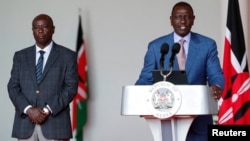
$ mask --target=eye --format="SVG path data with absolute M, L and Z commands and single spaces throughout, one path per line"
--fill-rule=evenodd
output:
M 33 26 L 34 31 L 35 30 L 39 29 L 39 26 Z
M 185 21 L 192 19 L 192 16 L 188 15 L 177 15 L 179 16 L 174 16 L 174 18 L 176 21 L 187 20 Z
M 37 24 L 37 26 L 33 26 L 33 30 L 48 30 L 50 27 L 51 26 L 45 25 L 38 26 Z

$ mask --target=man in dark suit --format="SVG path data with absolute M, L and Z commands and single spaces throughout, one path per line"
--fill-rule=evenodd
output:
M 76 53 L 67 48 L 55 43 L 52 39 L 55 29 L 52 18 L 45 14 L 40 14 L 34 18 L 32 25 L 32 29 L 35 41 L 36 41 L 35 45 L 16 52 L 14 56 L 10 79 L 8 83 L 8 88 L 9 96 L 15 108 L 15 115 L 12 134 L 12 137 L 16 138 L 20 141 L 69 141 L 72 136 L 70 113 L 70 107 L 69 105 L 77 93 L 78 76 L 77 67 L 77 57 Z M 39 51 L 44 51 L 43 57 L 44 56 L 42 68 L 42 74 L 39 81 L 37 83 L 36 69 L 36 65 L 40 56 Z
M 171 52 L 173 44 L 180 41 L 181 38 L 185 40 L 184 44 L 185 58 L 186 62 L 184 67 L 187 74 L 188 80 L 189 85 L 209 85 L 213 91 L 213 95 L 215 100 L 219 100 L 221 96 L 221 92 L 224 86 L 224 79 L 223 74 L 220 63 L 218 57 L 217 47 L 216 42 L 212 39 L 203 35 L 197 33 L 191 32 L 191 27 L 193 26 L 195 17 L 191 5 L 185 2 L 179 2 L 173 7 L 172 12 L 170 17 L 171 25 L 173 26 L 174 32 L 171 33 L 158 38 L 150 42 L 144 60 L 144 66 L 138 79 L 135 84 L 138 85 L 150 85 L 154 83 L 152 76 L 152 71 L 160 68 L 161 47 L 164 42 L 170 45 L 169 51 Z M 186 141 L 207 141 L 208 132 L 207 129 L 209 124 L 213 124 L 212 115 L 203 115 L 195 118 L 190 128 L 187 136 Z M 171 54 L 172 53 L 168 53 L 165 57 L 164 65 L 166 70 L 169 70 L 169 62 Z M 179 70 L 178 56 L 175 58 L 173 66 L 173 70 Z M 165 122 L 163 120 L 162 125 L 164 126 Z

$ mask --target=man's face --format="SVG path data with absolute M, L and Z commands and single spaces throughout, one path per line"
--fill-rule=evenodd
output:
M 175 8 L 173 12 L 173 15 L 170 16 L 171 24 L 172 25 L 174 30 L 179 36 L 183 37 L 187 35 L 190 31 L 194 22 L 195 16 L 193 14 L 191 9 L 189 8 L 191 7 L 185 6 L 179 6 L 175 7 Z
M 50 19 L 46 16 L 43 15 L 41 16 L 36 17 L 33 21 L 32 26 L 33 35 L 36 41 L 36 43 L 40 48 L 44 48 L 45 47 L 52 41 L 52 37 L 54 33 L 54 26 Z

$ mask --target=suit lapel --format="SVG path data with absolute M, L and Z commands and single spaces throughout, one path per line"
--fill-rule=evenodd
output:
M 193 66 L 194 63 L 192 62 L 195 62 L 197 58 L 197 57 L 199 54 L 200 47 L 199 46 L 200 42 L 198 38 L 194 35 L 196 34 L 191 33 L 191 37 L 189 45 L 188 54 L 186 64 L 186 72 L 189 72 Z
M 31 74 L 31 77 L 34 82 L 33 84 L 36 84 L 36 51 L 35 46 L 32 46 L 30 50 L 28 51 L 26 55 L 27 59 L 28 68 L 29 68 L 31 69 L 27 69 L 31 72 L 28 74 Z
M 55 62 L 59 54 L 58 45 L 57 47 L 56 43 L 54 43 L 50 53 L 44 69 L 41 79 L 42 82 L 43 80 L 43 79 L 46 75 L 51 67 Z

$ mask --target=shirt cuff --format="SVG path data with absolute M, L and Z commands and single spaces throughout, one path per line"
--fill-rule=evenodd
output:
M 27 110 L 33 106 L 29 105 L 24 109 L 24 113 L 27 114 Z
M 48 106 L 50 105 L 46 105 L 46 109 L 47 107 L 52 114 L 52 111 L 50 107 Z

